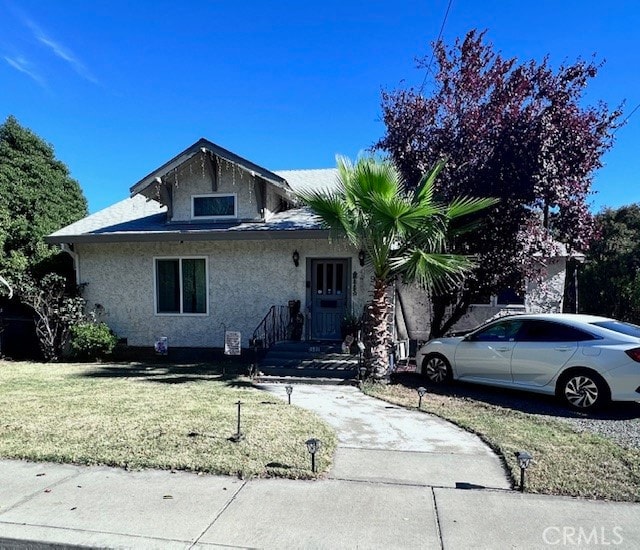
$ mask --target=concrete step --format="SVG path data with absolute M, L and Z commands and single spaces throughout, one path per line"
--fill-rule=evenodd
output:
M 358 362 L 348 358 L 340 359 L 341 358 L 326 359 L 323 357 L 315 357 L 312 359 L 306 359 L 302 360 L 296 359 L 285 359 L 273 357 L 267 357 L 258 364 L 262 367 L 291 367 L 314 368 L 321 368 L 319 369 L 336 367 L 345 368 L 358 368 Z
M 341 342 L 311 341 L 292 342 L 291 341 L 275 343 L 269 350 L 269 352 L 290 352 L 311 353 L 315 354 L 322 353 L 340 353 L 341 349 Z
M 346 379 L 341 378 L 321 377 L 287 376 L 262 374 L 254 377 L 254 384 L 269 384 L 273 383 L 290 384 L 298 384 L 333 385 L 358 385 L 358 380 L 354 378 Z
M 263 369 L 259 367 L 257 376 L 290 376 L 298 378 L 305 378 L 309 379 L 314 378 L 334 378 L 342 380 L 350 380 L 358 377 L 358 370 L 337 370 L 315 369 L 301 369 L 281 367 L 268 367 Z
M 324 377 L 346 379 L 354 378 L 358 376 L 358 368 L 334 368 L 336 367 L 327 368 L 292 366 L 287 367 L 269 366 L 262 365 L 258 367 L 258 372 L 267 375 L 284 376 L 313 377 Z
M 258 363 L 257 371 L 264 375 L 280 377 L 325 378 L 334 378 L 340 380 L 357 378 L 359 365 L 358 357 L 354 355 L 341 353 L 341 347 L 334 342 L 283 342 L 272 346 Z

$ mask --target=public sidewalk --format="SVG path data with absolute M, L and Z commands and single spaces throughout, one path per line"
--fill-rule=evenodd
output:
M 336 427 L 340 441 L 330 478 L 318 481 L 298 481 L 278 479 L 239 480 L 234 478 L 159 471 L 128 472 L 110 468 L 0 461 L 0 548 L 46 548 L 82 546 L 116 548 L 328 548 L 447 548 L 587 548 L 591 547 L 640 548 L 640 505 L 601 502 L 523 494 L 511 490 L 499 459 L 476 438 L 443 421 L 415 411 L 406 411 L 370 398 L 351 388 L 295 385 L 292 402 L 316 411 Z M 286 399 L 282 386 L 264 388 Z

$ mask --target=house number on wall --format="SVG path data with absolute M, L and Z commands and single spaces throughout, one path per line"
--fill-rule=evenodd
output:
M 353 296 L 357 296 L 357 273 L 355 270 L 353 273 L 353 279 L 352 292 Z

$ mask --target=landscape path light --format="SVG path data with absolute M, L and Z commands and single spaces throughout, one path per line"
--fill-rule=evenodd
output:
M 531 454 L 526 451 L 519 451 L 515 453 L 521 473 L 520 482 L 520 491 L 524 493 L 525 481 L 525 472 L 528 468 L 533 458 Z
M 232 441 L 237 442 L 241 441 L 244 437 L 244 436 L 241 431 L 241 407 L 242 403 L 239 399 L 236 404 L 237 404 L 237 432 L 231 438 Z
M 308 440 L 307 439 L 306 443 L 309 454 L 310 452 L 311 458 L 312 472 L 316 474 L 316 466 L 315 455 L 319 450 L 321 446 L 321 441 L 315 438 L 312 438 Z
M 421 408 L 422 400 L 423 397 L 427 392 L 426 388 L 421 386 L 422 387 L 417 388 L 417 392 L 419 396 L 419 401 L 418 406 L 419 410 Z
M 288 396 L 288 404 L 291 405 L 291 395 L 293 390 L 293 386 L 289 384 L 285 386 L 285 389 Z

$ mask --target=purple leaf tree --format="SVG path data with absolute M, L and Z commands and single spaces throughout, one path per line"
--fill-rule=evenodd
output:
M 457 292 L 432 296 L 431 337 L 439 336 L 448 330 L 464 315 L 475 296 L 497 294 L 506 287 L 522 291 L 524 279 L 538 276 L 545 260 L 557 254 L 561 248 L 585 253 L 593 232 L 593 221 L 588 204 L 594 172 L 602 166 L 602 156 L 612 145 L 621 112 L 619 108 L 611 111 L 603 103 L 585 107 L 580 103 L 588 81 L 596 76 L 599 66 L 593 61 L 578 60 L 573 64 L 552 68 L 549 59 L 521 63 L 514 59 L 504 59 L 485 39 L 485 33 L 473 30 L 449 48 L 441 41 L 434 43 L 433 65 L 426 58 L 418 60 L 418 68 L 424 70 L 435 67 L 433 88 L 428 94 L 416 87 L 382 92 L 382 110 L 386 133 L 373 147 L 390 155 L 410 185 L 415 185 L 430 166 L 442 159 L 448 160 L 435 189 L 442 200 L 449 200 L 457 196 L 495 197 L 501 200 L 485 218 L 482 229 L 450 243 L 452 251 L 475 254 L 479 257 L 478 266 Z

